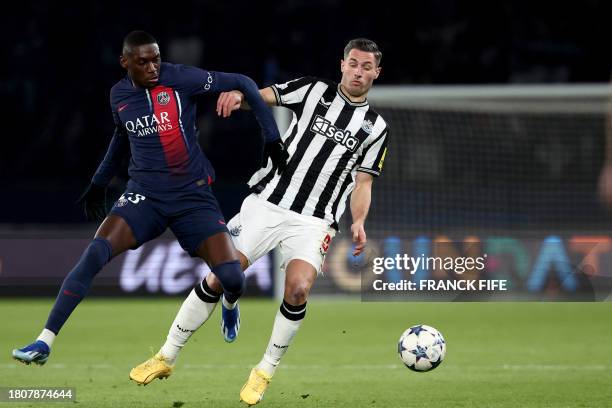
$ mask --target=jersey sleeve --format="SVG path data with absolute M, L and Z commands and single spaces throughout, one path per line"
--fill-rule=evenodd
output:
M 236 89 L 242 90 L 243 86 L 241 79 L 246 76 L 238 74 L 234 74 L 222 72 L 205 70 L 198 67 L 183 65 L 178 65 L 178 75 L 188 96 L 198 96 L 207 93 L 212 93 L 230 91 Z M 254 89 L 257 90 L 256 84 Z
M 318 80 L 313 77 L 303 77 L 301 78 L 295 79 L 282 84 L 275 84 L 271 86 L 275 96 L 276 100 L 278 106 L 283 106 L 292 109 L 304 103 L 304 99 L 308 89 Z
M 256 118 L 262 130 L 266 143 L 280 139 L 279 131 L 271 111 L 265 103 L 260 95 L 256 83 L 250 78 L 241 74 L 220 72 L 216 71 L 207 71 L 196 67 L 188 66 L 180 66 L 180 75 L 183 81 L 186 81 L 185 87 L 189 96 L 195 96 L 210 92 L 221 92 L 235 90 L 240 90 L 244 94 L 247 101 L 251 107 Z
M 92 179 L 93 183 L 100 186 L 107 186 L 111 180 L 118 172 L 124 156 L 129 150 L 129 142 L 128 137 L 123 128 L 117 112 L 112 110 L 115 127 L 113 136 L 110 142 L 105 156 L 98 168 Z
M 196 96 L 211 92 L 215 92 L 216 88 L 216 84 L 214 72 L 205 70 L 197 67 L 184 65 L 180 65 L 178 68 L 178 75 L 188 96 Z
M 364 150 L 362 154 L 363 159 L 357 170 L 358 171 L 365 172 L 376 177 L 380 176 L 382 173 L 384 162 L 387 151 L 387 144 L 389 132 L 388 126 L 386 127 L 377 138 L 368 146 Z

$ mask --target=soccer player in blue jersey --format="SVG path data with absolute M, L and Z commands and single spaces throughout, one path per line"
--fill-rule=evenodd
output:
M 34 363 L 41 365 L 47 361 L 53 341 L 73 311 L 89 291 L 93 278 L 114 257 L 129 249 L 134 249 L 162 234 L 167 228 L 171 229 L 184 249 L 192 256 L 202 258 L 210 267 L 215 277 L 221 282 L 223 294 L 198 285 L 198 297 L 214 305 L 222 295 L 224 308 L 223 329 L 226 341 L 233 341 L 239 322 L 238 299 L 244 291 L 245 282 L 237 253 L 228 233 L 225 221 L 210 186 L 214 179 L 214 170 L 198 144 L 197 138 L 195 97 L 202 94 L 240 89 L 252 107 L 265 137 L 265 152 L 280 169 L 285 165 L 286 157 L 277 127 L 270 110 L 261 97 L 254 82 L 244 75 L 209 71 L 189 66 L 162 63 L 158 43 L 149 33 L 134 30 L 125 37 L 120 63 L 128 74 L 110 90 L 110 103 L 115 126 L 115 131 L 106 154 L 81 199 L 88 219 L 103 221 L 76 265 L 65 278 L 43 330 L 34 343 L 12 352 L 14 358 L 26 364 Z M 106 216 L 105 197 L 106 186 L 116 173 L 123 157 L 130 151 L 129 180 L 126 190 Z

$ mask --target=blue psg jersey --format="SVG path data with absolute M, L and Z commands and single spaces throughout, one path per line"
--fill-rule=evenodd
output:
M 163 63 L 160 68 L 159 81 L 155 87 L 147 89 L 135 87 L 128 75 L 112 87 L 110 94 L 110 102 L 115 125 L 115 134 L 105 158 L 93 178 L 94 183 L 106 186 L 116 171 L 118 156 L 117 151 L 127 147 L 128 141 L 131 154 L 129 172 L 131 183 L 147 191 L 173 191 L 211 183 L 214 179 L 214 170 L 198 144 L 198 132 L 195 125 L 196 115 L 195 97 L 201 94 L 239 88 L 247 90 L 253 100 L 253 92 L 260 99 L 255 84 L 248 78 L 238 74 L 230 74 L 204 70 L 196 67 Z M 267 112 L 262 112 L 261 106 L 258 106 L 260 116 L 272 123 L 273 130 L 268 122 L 264 123 L 264 133 L 278 132 L 268 108 L 263 105 Z

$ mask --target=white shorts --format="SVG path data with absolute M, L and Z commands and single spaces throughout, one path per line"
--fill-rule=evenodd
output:
M 234 244 L 239 251 L 246 256 L 250 264 L 273 249 L 278 247 L 282 258 L 281 270 L 285 268 L 292 259 L 299 259 L 305 261 L 313 265 L 317 273 L 321 273 L 322 267 L 325 257 L 336 231 L 328 225 L 321 219 L 300 214 L 277 206 L 252 194 L 243 201 L 240 212 L 230 220 L 227 226 Z

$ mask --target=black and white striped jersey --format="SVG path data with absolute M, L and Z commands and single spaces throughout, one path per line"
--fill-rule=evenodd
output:
M 378 177 L 381 173 L 386 152 L 389 129 L 384 119 L 369 106 L 368 102 L 353 103 L 342 92 L 338 84 L 331 81 L 310 77 L 305 77 L 272 86 L 278 105 L 286 107 L 293 111 L 293 119 L 283 139 L 290 157 L 285 170 L 279 175 L 273 170 L 271 161 L 253 175 L 249 182 L 252 191 L 268 201 L 281 207 L 305 215 L 321 218 L 336 228 L 346 206 L 347 197 L 354 188 L 356 172 L 361 171 Z

